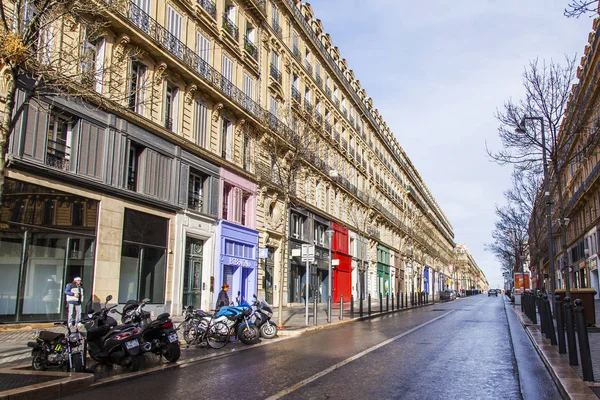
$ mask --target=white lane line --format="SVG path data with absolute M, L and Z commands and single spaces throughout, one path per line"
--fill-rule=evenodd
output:
M 267 398 L 266 400 L 276 400 L 281 398 L 316 380 L 355 360 L 388 344 L 407 335 L 444 317 L 454 312 L 454 309 L 444 314 L 426 322 L 411 329 L 363 351 L 340 362 L 326 369 L 283 390 Z

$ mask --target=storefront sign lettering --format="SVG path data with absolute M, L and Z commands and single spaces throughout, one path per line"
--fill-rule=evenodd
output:
M 230 260 L 230 265 L 233 265 L 243 267 L 248 267 L 248 268 L 252 266 L 249 260 L 242 259 L 234 257 L 231 257 Z

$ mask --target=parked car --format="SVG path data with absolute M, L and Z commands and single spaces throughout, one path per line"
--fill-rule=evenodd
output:
M 447 289 L 442 292 L 441 300 L 452 300 L 456 299 L 456 292 L 453 290 Z

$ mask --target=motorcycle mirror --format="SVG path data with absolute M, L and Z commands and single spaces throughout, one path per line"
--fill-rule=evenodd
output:
M 253 294 L 253 298 L 257 299 L 257 298 L 256 294 Z
M 112 301 L 113 296 L 111 295 L 109 295 L 106 297 L 106 302 L 108 303 L 111 299 Z
M 147 303 L 151 301 L 150 300 L 149 298 L 146 298 L 142 300 L 143 303 Z
M 240 293 L 239 289 L 237 295 L 240 296 L 241 292 Z

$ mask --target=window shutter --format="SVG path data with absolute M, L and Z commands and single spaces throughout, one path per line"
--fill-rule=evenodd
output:
M 210 42 L 203 34 L 199 33 L 197 33 L 197 53 L 200 57 L 203 60 L 207 63 L 210 63 Z
M 189 178 L 189 166 L 183 163 L 180 165 L 179 184 L 179 205 L 183 207 L 187 207 Z
M 205 104 L 200 101 L 196 101 L 196 134 L 195 141 L 196 139 L 196 144 L 202 147 L 206 146 L 207 117 L 207 108 Z
M 210 205 L 208 213 L 214 216 L 217 216 L 219 211 L 219 178 L 212 176 L 207 179 L 210 179 L 209 194 L 206 198 L 210 198 Z
M 24 155 L 28 156 L 40 162 L 44 162 L 46 149 L 46 139 L 48 127 L 48 115 L 43 105 L 37 105 L 33 102 L 28 105 L 25 113 L 26 117 L 24 151 Z

